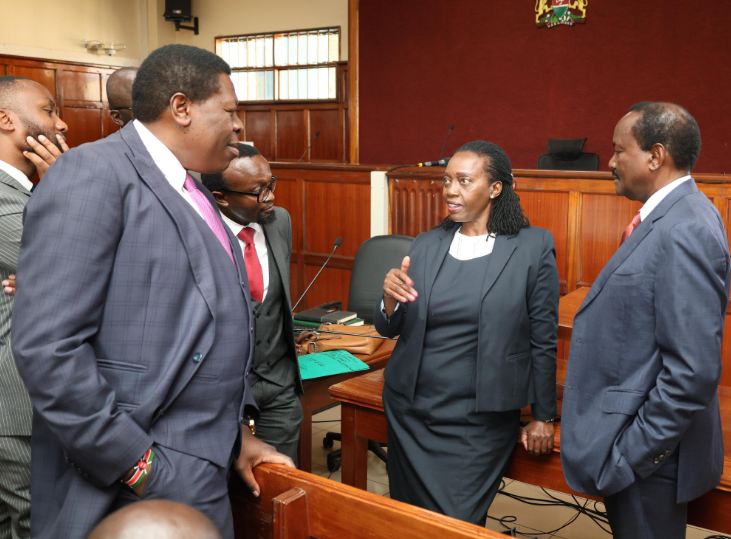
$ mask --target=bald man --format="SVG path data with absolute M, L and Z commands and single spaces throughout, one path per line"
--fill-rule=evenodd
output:
M 93 529 L 87 539 L 221 539 L 221 536 L 214 524 L 201 512 L 189 506 L 180 503 L 164 500 L 150 500 L 134 503 L 108 516 Z
M 138 69 L 134 67 L 125 67 L 116 71 L 108 78 L 106 86 L 110 117 L 121 128 L 135 119 L 132 110 L 132 86 L 137 73 Z

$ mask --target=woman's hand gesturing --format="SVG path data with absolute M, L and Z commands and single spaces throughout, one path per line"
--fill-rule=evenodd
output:
M 408 271 L 410 263 L 410 257 L 406 256 L 403 260 L 400 270 L 395 268 L 389 271 L 385 278 L 383 287 L 384 295 L 384 306 L 387 314 L 390 316 L 393 312 L 398 302 L 414 301 L 418 296 L 416 290 L 412 288 L 413 282 L 408 275 Z

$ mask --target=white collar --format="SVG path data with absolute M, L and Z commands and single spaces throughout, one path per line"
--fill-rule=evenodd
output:
M 180 162 L 165 144 L 158 139 L 147 127 L 138 120 L 134 120 L 133 123 L 142 141 L 155 163 L 172 186 L 179 191 L 182 189 L 186 179 L 187 172 Z
M 244 228 L 248 227 L 252 228 L 256 232 L 263 232 L 263 228 L 257 223 L 251 223 L 248 225 L 243 225 L 232 220 L 222 213 L 221 212 L 221 217 L 235 236 L 237 236 Z
M 35 186 L 33 184 L 24 173 L 15 167 L 1 160 L 0 161 L 0 168 L 4 171 L 19 183 L 26 189 L 29 191 Z
M 641 221 L 644 221 L 647 217 L 662 201 L 672 191 L 682 183 L 692 178 L 689 174 L 675 180 L 654 193 L 646 202 L 640 210 Z

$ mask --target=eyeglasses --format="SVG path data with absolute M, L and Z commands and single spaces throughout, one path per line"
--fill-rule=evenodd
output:
M 269 194 L 275 192 L 277 179 L 275 176 L 271 176 L 271 182 L 265 187 L 257 192 L 245 192 L 224 188 L 221 190 L 242 195 L 253 196 L 257 197 L 257 203 L 261 203 L 265 201 L 269 198 Z

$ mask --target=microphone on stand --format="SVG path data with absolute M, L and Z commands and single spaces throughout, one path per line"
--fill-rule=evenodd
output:
M 301 162 L 314 143 L 314 142 L 318 136 L 319 138 L 320 132 L 321 131 L 317 131 L 310 144 L 302 155 L 298 162 Z
M 444 158 L 437 161 L 429 161 L 421 163 L 419 163 L 415 166 L 421 167 L 442 166 L 447 166 L 447 165 L 451 159 L 452 158 Z
M 326 266 L 337 249 L 339 248 L 343 241 L 342 237 L 338 237 L 335 241 L 333 250 L 332 251 L 327 259 L 302 295 L 298 300 L 295 305 L 292 309 L 292 313 L 302 300 L 309 290 Z
M 440 155 L 439 159 L 441 160 L 445 151 L 447 143 L 453 129 L 454 129 L 455 125 L 451 124 L 441 152 Z

